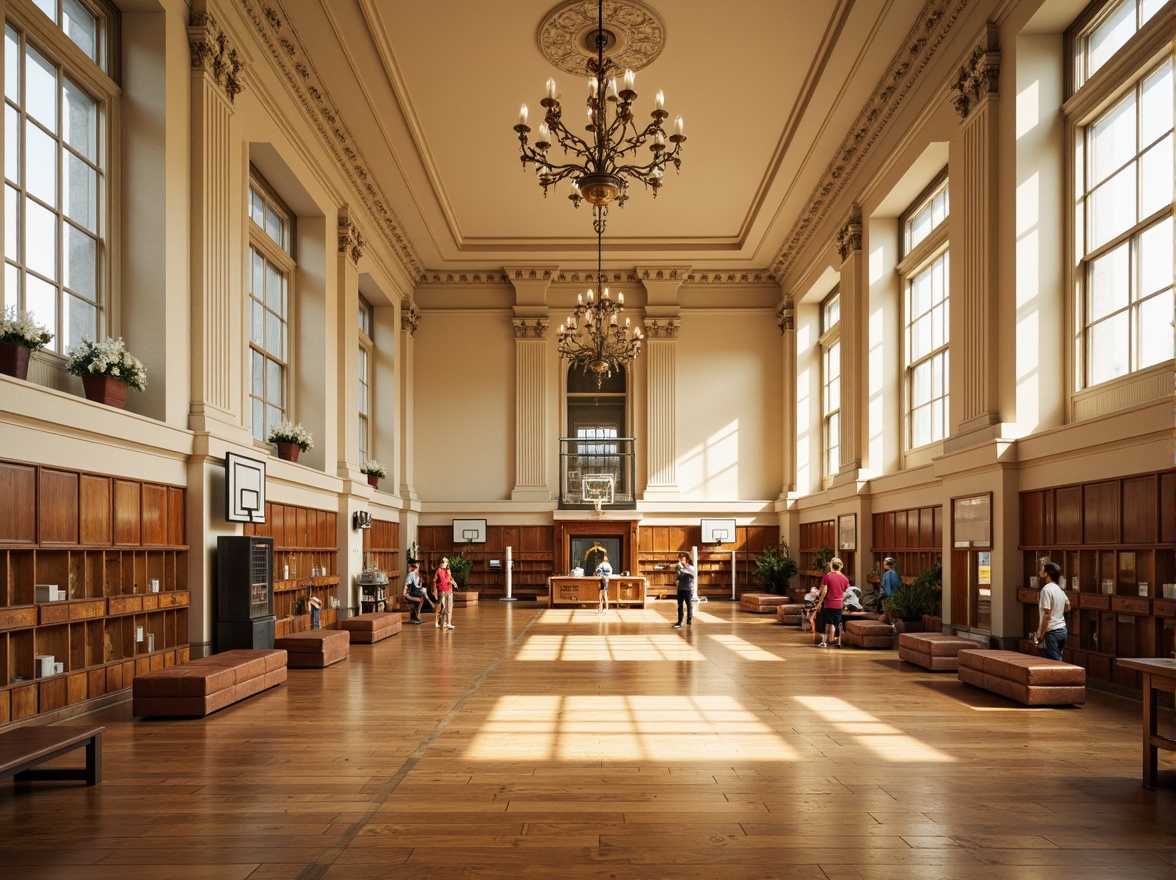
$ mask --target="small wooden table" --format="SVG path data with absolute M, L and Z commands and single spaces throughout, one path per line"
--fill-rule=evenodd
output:
M 1155 789 L 1158 778 L 1158 748 L 1176 752 L 1176 740 L 1159 734 L 1158 729 L 1158 708 L 1157 693 L 1162 692 L 1176 694 L 1176 658 L 1120 658 L 1116 661 L 1122 667 L 1140 672 L 1142 677 L 1143 710 L 1142 731 L 1143 758 L 1142 765 L 1143 787 Z
M 599 577 L 593 576 L 586 577 L 554 576 L 548 578 L 548 607 L 595 605 L 599 599 Z M 610 605 L 617 605 L 640 608 L 645 608 L 647 584 L 645 577 L 618 575 L 614 575 L 609 578 L 608 598 Z
M 91 786 L 102 781 L 102 760 L 101 749 L 104 726 L 31 726 L 0 733 L 0 779 L 11 776 L 18 782 L 37 780 L 66 780 L 81 779 Z M 37 768 L 40 764 L 84 746 L 86 754 L 86 768 Z

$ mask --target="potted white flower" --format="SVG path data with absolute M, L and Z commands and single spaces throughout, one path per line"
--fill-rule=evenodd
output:
M 379 479 L 388 477 L 386 468 L 377 461 L 373 459 L 369 459 L 361 468 L 361 472 L 367 475 L 369 484 L 374 487 L 378 485 Z
M 67 369 L 69 373 L 81 377 L 87 398 L 102 403 L 120 408 L 124 406 L 128 387 L 140 391 L 146 390 L 147 382 L 146 371 L 142 363 L 128 352 L 121 336 L 117 340 L 109 338 L 99 344 L 84 334 L 81 343 L 67 351 Z
M 277 446 L 279 458 L 296 462 L 299 454 L 313 448 L 313 437 L 300 423 L 296 424 L 287 421 L 283 422 L 271 428 L 267 436 L 267 441 Z
M 26 379 L 29 360 L 31 353 L 41 348 L 53 339 L 53 335 L 44 327 L 33 322 L 33 313 L 19 311 L 14 305 L 5 310 L 4 317 L 0 324 L 0 373 L 13 376 L 20 379 Z

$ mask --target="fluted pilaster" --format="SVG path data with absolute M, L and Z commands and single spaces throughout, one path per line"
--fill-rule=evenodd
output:
M 866 284 L 862 246 L 862 223 L 859 206 L 854 205 L 849 218 L 837 233 L 836 247 L 842 260 L 839 279 L 840 319 L 841 397 L 840 421 L 841 429 L 840 446 L 841 466 L 838 474 L 855 477 L 862 466 L 866 439 L 865 373 L 866 333 Z

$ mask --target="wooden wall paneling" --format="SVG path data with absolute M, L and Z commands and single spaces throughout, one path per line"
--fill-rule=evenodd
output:
M 942 505 L 938 505 L 931 508 L 933 528 L 931 549 L 938 551 L 943 547 L 944 509 Z
M 300 507 L 287 508 L 287 518 L 286 529 L 289 546 L 298 547 L 306 547 L 310 545 L 308 518 L 308 509 Z M 293 532 L 291 533 L 289 514 L 293 513 Z
M 1082 485 L 1084 523 L 1083 524 L 1083 543 L 1118 543 L 1121 535 L 1120 516 L 1120 482 L 1116 480 L 1091 483 Z
M 668 526 L 667 532 L 668 551 L 675 552 L 684 550 L 689 551 L 691 547 L 695 545 L 701 536 L 700 527 L 693 527 L 694 535 L 692 541 L 691 536 L 692 527 L 683 526 Z
M 142 484 L 141 541 L 142 545 L 166 545 L 168 536 L 167 522 L 168 516 L 168 500 L 166 487 L 154 484 Z
M 34 467 L 8 462 L 0 462 L 0 498 L 7 499 L 0 506 L 0 543 L 24 543 L 31 544 L 36 542 L 36 527 L 37 475 Z
M 1160 475 L 1159 482 L 1160 522 L 1160 542 L 1170 546 L 1176 544 L 1176 472 L 1169 471 Z
M 932 549 L 936 548 L 934 522 L 934 509 L 929 507 L 919 509 L 919 549 Z
M 79 500 L 79 473 L 42 468 L 39 475 L 37 498 L 37 517 L 38 539 L 40 544 L 78 544 Z
M 1041 547 L 1048 543 L 1045 528 L 1045 507 L 1048 490 L 1037 490 L 1039 491 L 1022 492 L 1020 496 L 1020 545 L 1027 547 Z
M 1122 480 L 1122 542 L 1128 544 L 1154 544 L 1157 540 L 1159 507 L 1158 506 L 1158 474 L 1150 474 Z
M 1082 486 L 1068 486 L 1054 489 L 1054 543 L 1061 545 L 1074 545 L 1083 543 L 1082 514 Z
M 141 502 L 141 483 L 115 479 L 113 485 L 114 543 L 118 545 L 136 545 L 140 544 Z
M 182 546 L 187 544 L 186 531 L 186 503 L 185 490 L 177 487 L 167 487 L 167 543 L 174 546 Z
M 895 512 L 895 547 L 899 549 L 908 549 L 914 546 L 912 539 L 911 531 L 908 526 L 909 512 L 905 510 Z
M 80 544 L 110 546 L 112 537 L 111 525 L 112 515 L 112 495 L 111 478 L 88 474 L 82 474 L 80 478 L 80 500 L 79 504 L 80 526 Z

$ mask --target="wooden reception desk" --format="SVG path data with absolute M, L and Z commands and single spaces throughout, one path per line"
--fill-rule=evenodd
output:
M 599 578 L 594 576 L 588 577 L 556 576 L 548 578 L 549 596 L 549 607 L 591 605 L 597 605 L 599 596 Z M 629 607 L 645 607 L 647 583 L 645 577 L 614 576 L 609 579 L 608 595 L 609 603 Z

